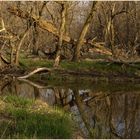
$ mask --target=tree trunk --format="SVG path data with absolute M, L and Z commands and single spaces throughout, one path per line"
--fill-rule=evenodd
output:
M 126 5 L 126 12 L 127 10 L 126 15 L 126 42 L 125 43 L 128 50 L 130 50 L 130 47 L 129 44 L 130 46 L 129 41 L 130 37 L 129 39 L 130 35 L 130 26 L 129 28 L 130 24 L 130 17 L 128 11 L 129 13 L 129 1 L 127 1 L 125 7 Z
M 15 64 L 18 65 L 19 65 L 19 58 L 20 50 L 24 40 L 27 35 L 30 28 L 27 30 L 26 30 L 19 43 L 16 51 L 16 55 Z
M 30 13 L 23 11 L 22 10 L 15 7 L 9 7 L 8 9 L 8 13 L 9 12 L 12 14 L 24 19 L 29 20 L 27 19 L 32 19 L 39 27 L 45 30 L 46 30 L 51 33 L 57 37 L 59 37 L 59 32 L 55 26 L 56 25 L 54 25 L 48 21 L 47 20 L 43 20 L 43 19 L 38 20 L 38 17 L 34 15 L 35 16 L 31 16 Z M 67 42 L 68 43 L 74 44 L 78 41 L 75 39 L 73 39 L 69 36 L 65 34 L 63 36 L 63 41 Z M 101 50 L 103 49 L 103 50 L 108 52 L 111 51 L 105 48 L 106 47 L 99 48 L 96 46 L 94 45 L 96 44 L 91 41 L 93 40 L 88 40 L 88 42 L 85 38 L 83 41 L 83 43 L 88 44 L 97 48 Z M 96 3 L 98 2 L 93 2 Z
M 76 45 L 74 49 L 73 61 L 78 61 L 80 56 L 80 50 L 83 44 L 84 43 L 85 37 L 87 33 L 92 20 L 94 11 L 95 10 L 95 6 L 97 2 L 95 1 L 93 1 L 91 10 L 87 18 L 82 30 Z
M 108 16 L 107 21 L 107 23 L 105 31 L 105 47 L 109 48 L 111 44 L 110 41 L 110 37 L 109 39 L 110 35 L 111 24 L 111 20 Z
M 111 48 L 112 54 L 114 58 L 116 57 L 115 52 L 115 39 L 114 26 L 113 21 L 115 20 L 112 20 L 111 23 L 111 37 L 110 35 Z
M 112 54 L 115 58 L 115 49 L 114 51 L 115 47 L 114 49 L 115 42 L 114 27 L 113 20 L 114 22 L 113 18 L 109 17 L 108 16 L 107 23 L 105 34 L 105 47 L 109 48 L 110 49 L 111 49 Z
M 38 55 L 38 51 L 39 47 L 38 45 L 40 45 L 36 42 L 38 42 L 37 38 L 38 40 L 38 33 L 36 25 L 35 24 L 37 23 L 34 23 L 33 30 L 33 41 L 32 39 L 33 43 L 33 53 L 34 55 Z
M 82 119 L 84 124 L 82 130 L 84 127 L 84 129 L 87 133 L 87 135 L 90 135 L 91 134 L 91 130 L 88 120 L 87 122 L 88 117 L 87 119 L 87 114 L 82 112 L 84 112 L 84 105 L 79 95 L 79 91 L 76 89 L 73 90 L 73 91 L 75 99 L 75 102 L 78 108 L 78 110 Z
M 14 44 L 13 46 L 12 41 L 10 41 L 11 48 L 10 61 L 11 64 L 14 64 Z
M 35 21 L 33 24 L 33 53 L 34 55 L 38 55 L 39 46 L 38 41 L 39 32 L 38 31 L 37 24 Z M 42 13 L 45 7 L 47 2 L 44 1 L 42 5 L 40 10 L 39 10 L 37 6 L 36 9 L 38 9 L 37 11 L 38 15 L 38 19 L 39 21 L 42 15 Z
M 59 63 L 60 63 L 61 51 L 62 46 L 63 42 L 63 36 L 65 32 L 66 18 L 66 10 L 67 12 L 66 4 L 62 4 L 61 21 L 62 19 L 60 28 L 59 33 L 59 39 L 57 47 L 56 58 L 55 57 L 54 67 L 58 67 Z

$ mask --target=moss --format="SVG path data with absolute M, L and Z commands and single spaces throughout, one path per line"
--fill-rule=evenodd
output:
M 0 121 L 0 134 L 1 138 L 51 138 L 70 138 L 72 137 L 73 129 L 73 123 L 71 117 L 71 115 L 58 108 L 57 107 L 53 108 L 48 107 L 48 105 L 39 101 L 32 101 L 24 99 L 23 102 L 21 98 L 14 96 L 10 96 L 5 98 L 1 98 L 0 100 L 5 103 L 5 109 L 0 111 L 0 117 L 3 118 L 3 121 Z

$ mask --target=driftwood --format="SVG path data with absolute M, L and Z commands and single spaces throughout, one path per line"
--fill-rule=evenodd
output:
M 86 74 L 83 70 L 83 72 L 79 71 L 81 72 L 77 71 L 67 70 L 60 68 L 62 69 L 56 68 L 51 68 L 41 67 L 43 68 L 38 68 L 34 70 L 26 75 L 18 77 L 16 78 L 20 79 L 24 79 L 28 78 L 37 73 L 43 72 L 44 71 L 49 72 L 56 71 L 61 74 L 65 74 L 78 75 L 93 75 L 91 72 L 86 72 Z M 94 75 L 97 75 L 95 76 L 99 75 L 94 73 Z
M 18 77 L 18 79 L 25 79 L 30 77 L 35 74 L 40 72 L 45 71 L 49 72 L 53 70 L 45 67 L 41 67 L 43 68 L 38 68 L 28 74 L 27 75 Z
M 22 79 L 18 78 L 19 81 L 27 83 L 34 87 L 38 88 L 39 89 L 43 89 L 52 88 L 52 86 L 48 86 L 50 85 L 46 86 L 40 85 L 37 83 L 35 83 L 31 81 L 26 79 Z

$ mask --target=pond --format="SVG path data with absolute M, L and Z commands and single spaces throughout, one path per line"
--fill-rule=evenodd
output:
M 15 95 L 36 100 L 39 99 L 51 106 L 55 106 L 56 105 L 73 114 L 73 118 L 83 138 L 140 138 L 140 84 L 133 82 L 117 82 L 97 81 L 87 81 L 83 84 L 79 80 L 68 82 L 59 82 L 59 84 L 51 84 L 47 81 L 39 81 L 39 82 L 32 80 L 19 80 L 15 79 L 11 81 L 7 80 L 1 80 L 0 85 L 0 96 L 8 94 Z M 56 81 L 53 83 L 57 83 Z

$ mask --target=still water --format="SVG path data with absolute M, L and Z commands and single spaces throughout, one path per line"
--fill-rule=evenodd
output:
M 47 81 L 40 82 L 28 81 L 30 80 L 20 81 L 16 79 L 13 81 L 0 81 L 0 96 L 8 94 L 16 95 L 22 97 L 33 99 L 39 99 L 51 106 L 57 105 L 72 113 L 74 117 L 73 118 L 83 138 L 99 138 L 140 138 L 140 83 L 132 83 L 130 82 L 122 83 L 116 82 L 118 83 L 106 82 L 101 81 L 95 82 L 87 81 L 86 84 L 82 84 L 79 82 L 74 81 L 70 83 L 65 83 L 65 82 L 57 84 L 48 84 Z

